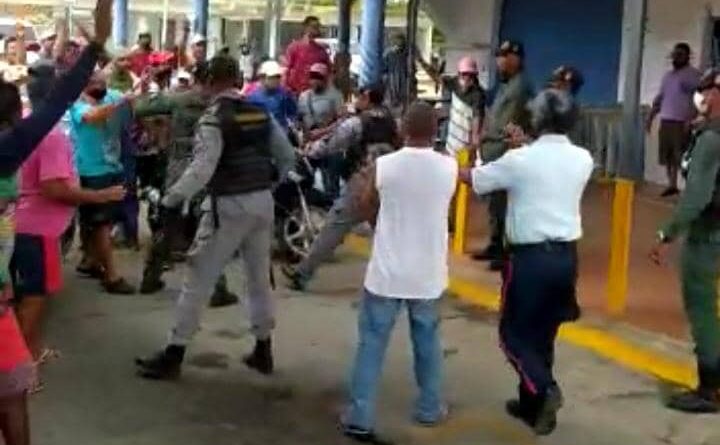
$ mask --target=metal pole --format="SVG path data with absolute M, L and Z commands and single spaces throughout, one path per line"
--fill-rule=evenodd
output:
M 338 3 L 338 50 L 335 56 L 335 81 L 338 87 L 345 97 L 349 97 L 351 88 L 350 75 L 350 65 L 351 59 L 350 50 L 351 28 L 351 14 L 353 0 L 340 0 Z
M 279 50 L 279 44 L 280 30 L 283 12 L 283 0 L 273 0 L 271 9 L 272 13 L 270 23 L 270 29 L 268 50 L 271 58 L 276 58 Z
M 266 3 L 264 27 L 263 30 L 263 50 L 266 55 L 272 58 L 273 56 L 270 51 L 271 41 L 271 37 L 272 29 L 271 25 L 273 13 L 273 8 L 274 0 L 267 0 Z
M 418 18 L 420 0 L 409 0 L 407 8 L 407 27 L 406 31 L 407 35 L 407 70 L 408 80 L 405 86 L 406 89 L 403 100 L 403 109 L 407 109 L 410 102 L 414 100 L 416 93 L 416 62 L 417 40 Z
M 384 36 L 385 32 L 384 25 L 386 0 L 363 0 L 362 20 L 361 49 L 362 64 L 360 75 L 360 85 L 363 86 L 379 84 L 382 80 Z
M 116 47 L 128 47 L 128 0 L 115 0 L 114 5 L 113 36 L 113 42 Z
M 161 34 L 161 48 L 165 49 L 167 47 L 168 31 L 169 9 L 169 0 L 164 0 L 163 5 L 162 29 Z
M 193 11 L 194 15 L 193 26 L 193 30 L 194 34 L 197 34 L 207 38 L 208 23 L 209 17 L 209 0 L 193 0 Z
M 625 77 L 623 101 L 622 138 L 621 150 L 617 172 L 619 176 L 630 179 L 641 180 L 644 176 L 644 135 L 640 105 L 640 93 L 642 74 L 642 65 L 647 7 L 647 0 L 626 0 L 625 9 L 626 17 L 624 21 L 629 26 L 628 43 L 625 54 Z

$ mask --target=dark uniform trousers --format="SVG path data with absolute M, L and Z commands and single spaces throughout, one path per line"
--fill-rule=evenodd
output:
M 508 359 L 520 377 L 520 402 L 541 401 L 549 388 L 556 384 L 553 374 L 554 354 L 554 343 L 561 324 L 578 318 L 580 313 L 576 298 L 577 264 L 576 243 L 546 242 L 539 244 L 517 245 L 510 247 L 510 253 L 503 276 L 503 296 L 499 331 L 501 346 Z
M 491 252 L 499 257 L 504 256 L 506 252 L 505 239 L 505 221 L 507 210 L 507 191 L 497 191 L 490 194 L 488 207 L 491 236 L 489 248 Z

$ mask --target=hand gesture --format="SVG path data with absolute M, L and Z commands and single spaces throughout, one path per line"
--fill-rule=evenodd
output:
M 126 190 L 124 186 L 117 185 L 119 186 L 114 186 L 103 189 L 100 192 L 102 199 L 102 201 L 107 202 L 116 202 L 121 201 L 125 198 L 126 194 Z
M 94 16 L 95 26 L 95 33 L 94 42 L 102 46 L 104 46 L 111 34 L 112 30 L 112 12 L 113 0 L 97 0 Z
M 19 40 L 24 40 L 25 36 L 25 26 L 22 22 L 18 20 L 15 24 L 15 30 L 16 38 Z

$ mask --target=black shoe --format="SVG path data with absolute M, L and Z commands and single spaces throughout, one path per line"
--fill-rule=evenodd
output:
M 264 375 L 271 375 L 274 370 L 274 362 L 272 352 L 271 340 L 257 340 L 253 352 L 242 359 L 246 366 Z
M 289 280 L 289 285 L 290 289 L 301 292 L 305 291 L 308 283 L 308 279 L 300 273 L 294 268 L 290 266 L 282 266 L 281 271 L 285 277 Z
M 239 300 L 238 296 L 231 292 L 225 287 L 216 287 L 214 292 L 210 300 L 209 305 L 210 308 L 220 308 L 238 304 Z
M 553 385 L 547 392 L 537 413 L 533 428 L 536 434 L 543 436 L 551 434 L 555 429 L 557 425 L 557 413 L 563 404 L 563 398 L 559 387 Z
M 164 289 L 165 285 L 164 281 L 160 279 L 156 278 L 152 278 L 146 275 L 143 278 L 140 288 L 140 294 L 153 294 L 158 292 Z
M 103 287 L 106 292 L 110 294 L 119 295 L 131 295 L 136 293 L 135 287 L 131 285 L 122 278 L 120 278 L 114 281 L 103 283 Z
M 528 412 L 526 408 L 521 403 L 518 399 L 514 399 L 506 402 L 505 409 L 506 407 L 506 411 L 510 416 L 523 421 L 528 422 Z
M 102 267 L 98 266 L 93 266 L 81 263 L 76 267 L 76 271 L 79 275 L 90 278 L 97 279 L 102 279 L 104 276 L 104 271 Z
M 343 434 L 346 437 L 357 442 L 362 443 L 367 443 L 375 445 L 393 445 L 393 442 L 379 438 L 374 432 L 362 429 L 357 427 L 351 426 L 342 426 Z
M 489 246 L 482 251 L 472 254 L 472 259 L 478 261 L 490 261 L 498 259 L 502 256 L 502 250 L 494 246 Z
M 185 352 L 185 347 L 172 345 L 147 358 L 138 358 L 134 361 L 137 367 L 137 374 L 143 378 L 155 380 L 175 380 L 179 378 L 181 373 L 181 366 Z
M 667 407 L 674 410 L 692 414 L 712 414 L 720 412 L 720 396 L 717 390 L 699 388 L 695 390 L 681 393 L 674 396 L 667 402 Z
M 505 261 L 501 259 L 495 259 L 490 262 L 490 263 L 488 267 L 488 270 L 494 272 L 501 272 L 504 270 L 505 266 Z
M 676 187 L 669 187 L 661 193 L 661 197 L 665 198 L 674 196 L 679 194 L 680 190 Z

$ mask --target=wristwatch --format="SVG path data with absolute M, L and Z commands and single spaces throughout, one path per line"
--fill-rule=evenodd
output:
M 664 231 L 660 230 L 656 233 L 657 240 L 658 242 L 663 244 L 667 244 L 672 242 L 672 240 Z

